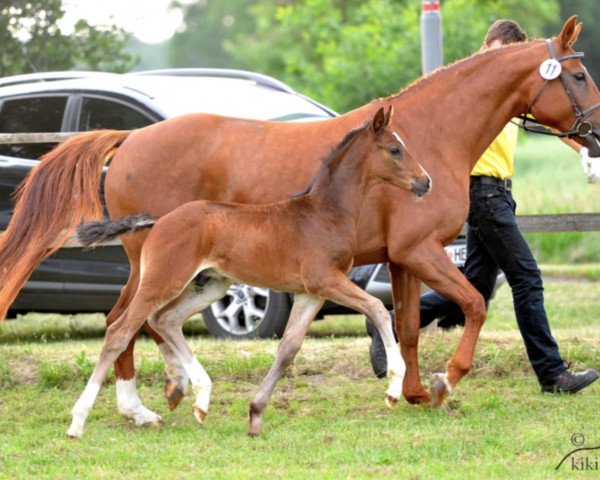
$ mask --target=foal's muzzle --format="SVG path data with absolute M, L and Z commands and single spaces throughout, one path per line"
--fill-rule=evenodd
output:
M 428 193 L 431 188 L 431 179 L 427 174 L 418 178 L 412 182 L 411 187 L 411 192 L 415 194 L 416 196 L 421 197 Z

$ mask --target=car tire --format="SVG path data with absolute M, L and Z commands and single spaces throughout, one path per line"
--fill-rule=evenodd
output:
M 285 330 L 291 309 L 291 302 L 289 294 L 281 292 L 272 291 L 264 288 L 252 287 L 246 285 L 232 284 L 228 290 L 226 296 L 209 306 L 203 313 L 204 321 L 209 332 L 216 338 L 245 339 L 260 338 L 280 338 Z

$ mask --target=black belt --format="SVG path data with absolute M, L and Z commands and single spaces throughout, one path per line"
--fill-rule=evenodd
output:
M 490 185 L 497 186 L 506 190 L 510 192 L 512 189 L 512 179 L 501 179 L 496 177 L 486 176 L 481 176 L 470 176 L 470 182 L 472 186 L 477 184 L 484 185 Z

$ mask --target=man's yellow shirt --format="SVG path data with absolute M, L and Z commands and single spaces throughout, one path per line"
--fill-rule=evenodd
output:
M 500 133 L 480 158 L 472 170 L 471 175 L 476 176 L 489 176 L 503 179 L 512 178 L 514 171 L 514 159 L 516 148 L 519 128 L 516 124 L 509 122 Z

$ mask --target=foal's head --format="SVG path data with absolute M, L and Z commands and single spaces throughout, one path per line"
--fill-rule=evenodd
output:
M 431 187 L 431 178 L 419 163 L 412 157 L 398 134 L 392 131 L 388 127 L 392 114 L 393 107 L 389 107 L 386 113 L 383 108 L 379 109 L 368 127 L 370 134 L 374 137 L 373 150 L 369 159 L 370 163 L 370 173 L 371 181 L 375 183 L 390 183 L 402 189 L 410 191 L 420 197 L 428 193 Z

